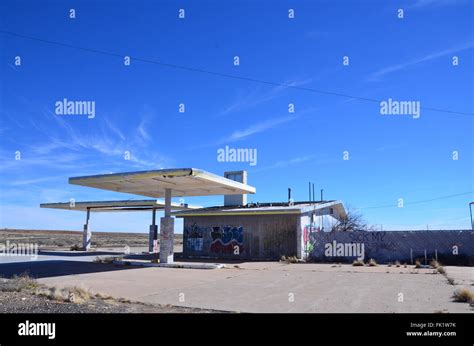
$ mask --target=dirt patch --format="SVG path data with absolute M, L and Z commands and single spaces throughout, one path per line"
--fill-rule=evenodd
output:
M 55 287 L 49 287 L 39 284 L 33 279 L 25 275 L 9 279 L 0 279 L 0 313 L 216 313 L 220 311 L 206 309 L 179 307 L 171 305 L 147 304 L 139 302 L 133 302 L 129 300 L 120 298 L 115 298 L 98 294 L 94 295 L 88 291 L 76 287 L 59 289 Z

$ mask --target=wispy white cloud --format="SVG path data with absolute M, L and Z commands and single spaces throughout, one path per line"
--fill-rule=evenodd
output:
M 169 159 L 157 152 L 150 143 L 152 139 L 148 132 L 150 118 L 153 114 L 149 106 L 140 116 L 138 125 L 128 127 L 125 132 L 118 126 L 119 122 L 112 122 L 110 117 L 103 116 L 95 119 L 85 128 L 79 128 L 67 118 L 56 115 L 49 107 L 44 107 L 40 113 L 41 117 L 36 117 L 34 123 L 30 123 L 28 128 L 33 128 L 37 135 L 18 145 L 18 149 L 22 154 L 21 160 L 15 160 L 14 152 L 5 152 L 0 159 L 0 172 L 21 173 L 17 178 L 22 178 L 25 182 L 31 179 L 31 169 L 80 170 L 99 169 L 105 166 L 117 169 L 150 169 L 164 167 L 171 163 Z M 13 125 L 25 126 L 21 119 L 17 119 L 11 114 L 4 112 Z
M 109 117 L 103 117 L 105 125 L 107 126 L 108 130 L 113 133 L 117 136 L 122 140 L 126 140 L 125 136 L 121 130 L 113 123 L 107 118 Z
M 236 100 L 217 115 L 221 116 L 248 109 L 282 96 L 284 91 L 291 87 L 307 85 L 313 81 L 310 78 L 302 80 L 288 80 L 282 83 L 282 85 L 271 87 L 273 88 L 268 89 L 268 87 L 259 86 L 244 94 L 239 95 Z
M 265 131 L 269 129 L 274 128 L 282 124 L 296 119 L 296 116 L 290 116 L 286 117 L 283 117 L 272 119 L 262 122 L 254 124 L 244 129 L 234 131 L 231 135 L 226 137 L 225 140 L 227 142 L 231 142 L 240 140 L 245 138 Z
M 413 66 L 436 59 L 442 57 L 460 52 L 474 47 L 474 42 L 468 42 L 461 45 L 447 49 L 431 53 L 426 55 L 403 63 L 397 64 L 392 65 L 379 70 L 369 75 L 368 80 L 371 81 L 378 81 L 383 77 L 389 74 L 399 71 L 404 70 Z
M 299 164 L 310 161 L 315 159 L 317 157 L 314 155 L 305 155 L 307 156 L 303 156 L 295 157 L 290 159 L 274 162 L 276 163 L 266 166 L 260 167 L 252 171 L 254 172 L 258 172 L 275 169 L 286 167 Z
M 142 120 L 139 125 L 137 129 L 137 131 L 140 137 L 143 141 L 150 141 L 151 138 L 147 131 L 147 122 L 144 120 Z
M 457 6 L 461 4 L 469 2 L 469 0 L 417 0 L 407 7 L 409 9 L 418 9 L 433 8 L 449 6 Z
M 47 182 L 54 181 L 63 180 L 66 178 L 63 176 L 46 176 L 42 177 L 29 179 L 19 180 L 12 181 L 8 183 L 7 184 L 11 186 L 17 186 L 30 185 Z
M 188 148 L 190 150 L 206 148 L 218 145 L 228 144 L 229 143 L 239 141 L 256 134 L 261 133 L 276 127 L 280 126 L 280 125 L 297 119 L 297 116 L 286 116 L 288 117 L 283 117 L 271 119 L 254 124 L 247 127 L 243 129 L 236 130 L 230 134 L 214 142 L 206 143 Z
M 274 163 L 269 165 L 256 168 L 251 172 L 255 173 L 270 170 L 278 169 L 290 166 L 302 164 L 306 163 L 310 163 L 312 166 L 316 165 L 316 166 L 333 164 L 337 162 L 337 159 L 332 158 L 328 158 L 327 156 L 316 155 L 310 154 L 311 155 L 306 155 L 294 157 L 289 159 L 278 161 Z

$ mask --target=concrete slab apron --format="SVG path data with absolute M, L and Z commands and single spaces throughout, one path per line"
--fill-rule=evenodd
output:
M 247 312 L 431 312 L 447 310 L 451 312 L 473 312 L 468 304 L 455 303 L 450 300 L 454 288 L 446 283 L 446 279 L 441 275 L 419 273 L 415 274 L 394 272 L 384 273 L 377 271 L 361 272 L 364 268 L 351 272 L 351 267 L 332 268 L 315 265 L 314 270 L 310 270 L 309 265 L 303 265 L 299 271 L 298 265 L 266 265 L 261 263 L 260 268 L 252 264 L 253 269 L 231 269 L 209 270 L 160 268 L 140 268 L 124 271 L 75 275 L 42 279 L 38 280 L 48 285 L 71 286 L 78 286 L 114 296 L 151 303 Z M 399 293 L 403 293 L 403 302 L 398 301 Z

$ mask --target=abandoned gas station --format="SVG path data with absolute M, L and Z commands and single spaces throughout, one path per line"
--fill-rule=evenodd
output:
M 153 251 L 159 242 L 159 255 L 160 263 L 173 263 L 174 219 L 171 215 L 172 210 L 183 210 L 196 209 L 197 207 L 184 204 L 172 203 L 172 197 L 202 196 L 217 195 L 230 195 L 255 193 L 255 188 L 242 183 L 201 170 L 192 168 L 183 169 L 169 169 L 75 177 L 69 178 L 69 183 L 88 187 L 155 198 L 164 198 L 164 201 L 152 200 L 136 200 L 93 202 L 57 203 L 41 204 L 41 208 L 48 208 L 86 211 L 86 220 L 83 231 L 83 250 L 89 250 L 91 245 L 91 228 L 89 223 L 91 212 L 102 212 L 137 211 L 152 210 L 152 216 L 149 234 L 149 252 Z M 164 215 L 160 220 L 160 238 L 157 242 L 156 210 L 164 210 Z
M 347 216 L 343 202 L 335 200 L 294 202 L 290 197 L 287 202 L 265 203 L 247 203 L 247 195 L 256 193 L 256 189 L 247 184 L 247 171 L 226 172 L 220 176 L 195 168 L 183 168 L 99 175 L 69 178 L 69 183 L 94 188 L 149 197 L 154 199 L 40 204 L 42 208 L 82 211 L 87 215 L 83 231 L 83 250 L 90 250 L 92 233 L 90 222 L 91 214 L 102 212 L 126 212 L 151 211 L 148 248 L 149 253 L 159 253 L 159 261 L 163 264 L 174 263 L 174 218 L 183 218 L 183 258 L 255 260 L 279 259 L 283 256 L 293 256 L 301 260 L 330 261 L 353 261 L 354 255 L 328 256 L 324 246 L 334 243 L 364 244 L 365 256 L 384 262 L 400 260 L 412 261 L 417 258 L 425 259 L 442 257 L 444 261 L 459 261 L 462 257 L 471 262 L 474 257 L 474 232 L 469 230 L 449 231 L 412 231 L 408 232 L 394 231 L 372 232 L 363 231 L 345 232 L 330 232 L 334 225 Z M 172 202 L 172 197 L 205 196 L 224 195 L 224 203 L 220 206 L 203 207 Z M 157 211 L 164 211 L 164 216 L 160 219 L 158 239 Z
M 86 215 L 83 231 L 83 250 L 90 250 L 92 233 L 90 222 L 91 214 L 101 212 L 126 212 L 151 211 L 152 217 L 149 233 L 149 252 L 157 252 L 159 243 L 159 263 L 172 263 L 174 259 L 173 253 L 174 231 L 174 217 L 184 218 L 183 242 L 183 257 L 194 258 L 274 259 L 283 255 L 304 258 L 305 244 L 304 240 L 305 224 L 318 224 L 320 230 L 330 226 L 346 214 L 341 202 L 335 201 L 271 203 L 247 203 L 247 194 L 254 194 L 257 189 L 247 184 L 247 173 L 243 171 L 225 172 L 223 177 L 196 168 L 183 168 L 75 177 L 69 179 L 70 184 L 155 198 L 147 200 L 92 201 L 41 204 L 40 207 L 66 210 L 83 211 Z M 180 203 L 172 203 L 172 197 L 204 196 L 224 195 L 224 205 L 206 208 Z M 164 211 L 164 216 L 160 218 L 159 239 L 156 218 L 156 211 Z M 155 199 L 164 197 L 164 201 Z

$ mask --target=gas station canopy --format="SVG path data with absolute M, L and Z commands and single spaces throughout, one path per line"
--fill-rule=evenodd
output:
M 171 191 L 171 196 L 179 197 L 184 196 L 230 195 L 255 193 L 256 189 L 254 187 L 231 180 L 199 169 L 191 168 L 184 168 L 180 169 L 169 169 L 145 171 L 75 177 L 69 178 L 69 183 L 72 184 L 119 192 L 123 193 L 127 193 L 157 198 L 165 197 L 165 190 Z
M 165 202 L 160 200 L 116 200 L 114 201 L 96 201 L 78 202 L 72 203 L 68 202 L 62 203 L 48 203 L 40 204 L 41 209 L 42 208 L 61 209 L 66 210 L 85 211 L 89 210 L 92 212 L 113 212 L 136 211 L 161 210 L 165 208 Z M 202 208 L 199 206 L 194 206 L 185 204 L 171 203 L 171 210 L 185 210 Z

